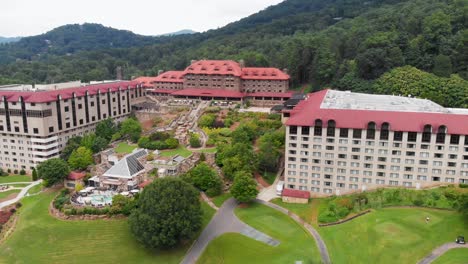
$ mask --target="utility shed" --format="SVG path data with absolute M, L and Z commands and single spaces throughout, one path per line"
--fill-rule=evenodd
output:
M 297 203 L 304 204 L 308 203 L 310 197 L 310 193 L 308 191 L 304 191 L 291 189 L 284 189 L 282 195 L 282 201 L 286 203 Z

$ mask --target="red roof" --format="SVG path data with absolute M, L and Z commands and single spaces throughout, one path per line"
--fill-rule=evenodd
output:
M 247 93 L 246 96 L 249 97 L 266 97 L 287 98 L 291 98 L 293 93 L 294 92 L 257 92 L 255 93 Z
M 152 180 L 148 180 L 146 181 L 145 181 L 141 183 L 139 185 L 138 184 L 139 188 L 143 188 L 152 183 Z
M 379 129 L 383 122 L 388 122 L 392 131 L 422 132 L 425 125 L 432 125 L 434 131 L 441 125 L 446 126 L 449 134 L 468 134 L 468 115 L 444 113 L 412 112 L 385 111 L 373 110 L 326 109 L 319 108 L 328 90 L 324 90 L 309 95 L 307 99 L 300 102 L 291 112 L 291 116 L 286 123 L 287 126 L 313 126 L 316 119 L 321 119 L 325 128 L 329 120 L 335 120 L 337 128 L 366 129 L 369 122 L 374 121 Z
M 124 81 L 119 82 L 105 83 L 65 89 L 46 91 L 40 91 L 36 92 L 28 91 L 23 92 L 15 91 L 0 91 L 0 101 L 1 97 L 5 96 L 8 102 L 19 102 L 21 96 L 25 102 L 30 103 L 43 103 L 55 101 L 57 100 L 58 95 L 60 95 L 62 99 L 67 99 L 72 98 L 74 93 L 77 97 L 85 96 L 87 90 L 90 95 L 94 95 L 98 93 L 98 91 L 105 92 L 109 89 L 112 91 L 116 91 L 120 88 L 123 90 L 132 89 L 136 88 L 138 82 Z
M 185 69 L 185 74 L 196 74 L 219 75 L 231 75 L 239 77 L 242 75 L 241 67 L 237 62 L 229 60 L 201 60 L 193 63 Z
M 136 78 L 132 81 L 143 84 L 148 85 L 155 83 L 157 81 L 157 77 L 150 77 L 146 76 L 143 76 Z
M 158 93 L 171 94 L 173 93 L 178 90 L 164 89 L 148 89 L 147 91 L 155 93 Z
M 172 93 L 172 95 L 177 96 L 194 96 L 217 97 L 236 98 L 242 98 L 245 96 L 243 93 L 235 91 L 224 90 L 220 89 L 186 89 L 182 90 L 179 90 Z
M 276 68 L 253 68 L 245 67 L 247 68 L 242 68 L 242 77 L 240 78 L 247 80 L 285 80 L 285 81 L 290 79 L 289 75 Z
M 310 197 L 310 193 L 307 191 L 298 190 L 290 189 L 284 189 L 282 193 L 282 196 L 284 196 L 298 198 L 309 199 Z
M 154 82 L 160 82 L 179 83 L 183 83 L 184 79 L 183 78 L 186 73 L 183 71 L 168 71 L 161 74 L 156 77 L 154 77 Z
M 83 172 L 79 172 L 73 171 L 68 175 L 68 179 L 71 180 L 78 180 L 82 179 L 87 175 Z

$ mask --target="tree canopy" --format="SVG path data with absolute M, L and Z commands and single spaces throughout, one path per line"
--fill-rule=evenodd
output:
M 182 178 L 186 181 L 193 184 L 197 188 L 201 190 L 206 192 L 208 196 L 215 196 L 220 194 L 222 190 L 222 180 L 217 174 L 215 170 L 211 168 L 207 163 L 201 163 L 186 173 Z
M 257 185 L 256 181 L 253 179 L 252 175 L 244 171 L 240 171 L 235 173 L 234 181 L 230 191 L 233 197 L 240 202 L 248 202 L 254 199 L 258 195 Z
M 73 151 L 68 160 L 69 167 L 73 170 L 83 170 L 87 168 L 90 165 L 94 163 L 93 158 L 93 152 L 89 149 L 85 147 L 79 147 L 79 148 Z
M 202 225 L 202 213 L 198 191 L 190 184 L 176 178 L 162 178 L 157 180 L 145 187 L 138 200 L 137 207 L 131 214 L 129 218 L 130 228 L 136 239 L 149 248 L 172 248 L 178 245 L 181 241 L 193 238 Z
M 142 129 L 141 125 L 136 119 L 132 118 L 128 118 L 121 123 L 120 133 L 124 136 L 128 136 L 133 142 L 138 142 L 139 139 L 142 131 Z
M 54 158 L 45 161 L 41 163 L 37 166 L 37 172 L 38 176 L 44 180 L 46 186 L 52 186 L 58 183 L 60 183 L 69 175 L 70 171 L 68 164 L 63 160 L 58 158 Z

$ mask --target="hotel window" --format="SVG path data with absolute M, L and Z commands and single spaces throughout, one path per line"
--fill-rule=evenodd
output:
M 441 174 L 442 173 L 441 169 L 433 169 L 432 172 L 432 174 Z
M 395 131 L 394 134 L 394 141 L 402 141 L 403 139 L 403 132 L 401 131 Z
M 340 137 L 344 138 L 348 138 L 349 130 L 350 129 L 345 128 L 341 128 L 340 131 Z M 341 139 L 340 142 L 341 144 Z
M 326 150 L 334 150 L 334 146 L 326 146 Z
M 428 160 L 420 160 L 419 163 L 421 165 L 428 165 Z
M 347 151 L 347 147 L 339 147 L 339 151 L 346 152 Z
M 302 137 L 302 141 L 306 142 L 309 141 L 309 137 Z
M 321 143 L 322 142 L 322 138 L 320 137 L 314 137 L 313 140 L 313 142 L 317 143 Z
M 363 171 L 364 176 L 372 176 L 373 173 L 370 171 Z
M 338 158 L 341 159 L 346 159 L 347 155 L 346 157 L 346 154 L 338 154 Z
M 399 178 L 399 174 L 397 173 L 390 173 L 390 178 Z
M 346 179 L 346 177 L 344 176 L 337 176 L 337 180 L 341 181 L 345 181 Z
M 340 139 L 339 142 L 339 144 L 348 144 L 348 140 L 346 139 Z
M 456 167 L 456 163 L 454 162 L 448 162 L 448 167 Z
M 349 184 L 349 189 L 358 189 L 358 185 L 356 184 Z
M 294 140 L 293 141 L 297 140 L 297 137 L 295 136 L 290 136 L 290 140 Z
M 322 136 L 322 121 L 320 119 L 316 119 L 318 120 L 315 120 L 314 129 L 314 135 L 317 136 Z
M 399 185 L 398 184 L 398 181 L 389 181 L 389 184 L 395 186 Z
M 358 139 L 362 138 L 362 130 L 360 129 L 353 129 L 353 138 Z
M 450 144 L 454 145 L 458 145 L 460 141 L 460 135 L 451 135 L 450 140 Z
M 421 149 L 428 149 L 426 150 L 430 149 L 430 146 L 425 144 L 422 144 L 421 147 Z
M 449 154 L 449 159 L 457 159 L 457 155 L 453 154 Z
M 427 180 L 427 176 L 422 175 L 418 175 L 417 178 L 417 180 L 426 181 Z
M 342 161 L 338 161 L 337 165 L 338 163 L 338 166 L 345 166 L 348 164 L 346 162 Z
M 365 163 L 364 165 L 364 169 L 365 168 L 371 169 L 373 166 L 373 165 L 369 163 Z
M 417 133 L 415 132 L 408 132 L 408 142 L 416 142 L 417 140 Z
M 289 131 L 290 134 L 292 135 L 296 135 L 297 133 L 297 126 L 290 126 Z
M 388 140 L 389 136 L 389 124 L 386 122 L 381 125 L 380 138 L 380 140 Z
M 376 126 L 375 122 L 369 122 L 367 128 L 366 139 L 375 139 L 375 136 Z
M 328 121 L 327 130 L 327 137 L 333 137 L 335 136 L 335 132 L 336 122 L 334 120 L 330 120 Z
M 456 146 L 449 146 L 449 150 L 452 151 L 458 151 L 459 148 Z
M 403 186 L 406 187 L 412 187 L 412 183 L 410 182 L 403 182 Z
M 350 182 L 358 182 L 359 180 L 359 178 L 357 177 L 350 177 Z
M 436 136 L 436 143 L 439 143 L 444 144 L 445 142 L 445 138 L 447 130 L 446 126 L 442 125 L 443 126 L 439 126 L 437 135 Z
M 393 143 L 393 147 L 398 148 L 402 147 L 401 146 L 401 143 Z

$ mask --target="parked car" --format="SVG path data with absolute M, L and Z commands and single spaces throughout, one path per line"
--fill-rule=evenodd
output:
M 284 188 L 284 181 L 280 181 L 277 183 L 276 190 L 276 194 L 280 196 L 282 195 L 282 192 Z
M 458 236 L 456 240 L 454 241 L 458 244 L 465 244 L 465 240 L 463 236 Z

